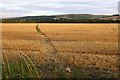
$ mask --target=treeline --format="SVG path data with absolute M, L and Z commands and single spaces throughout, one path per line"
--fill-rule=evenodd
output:
M 42 19 L 38 20 L 40 19 L 32 20 L 33 19 L 26 20 L 22 19 L 24 20 L 10 19 L 4 19 L 0 22 L 5 23 L 119 23 L 120 21 L 120 20 L 103 20 L 95 19 L 91 19 L 86 20 L 84 19 L 82 20 L 78 19 L 80 20 L 76 19 Z

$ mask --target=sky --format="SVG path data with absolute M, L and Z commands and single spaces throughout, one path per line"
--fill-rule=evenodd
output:
M 117 14 L 118 12 L 118 4 L 119 0 L 0 0 L 0 16 L 2 16 L 4 18 L 13 17 L 30 16 L 35 16 L 48 15 L 52 15 L 69 14 L 93 14 L 100 15 L 104 15 L 108 14 L 106 15 Z

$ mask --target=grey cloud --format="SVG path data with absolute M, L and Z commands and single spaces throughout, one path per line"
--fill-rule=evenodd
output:
M 43 11 L 41 10 L 52 11 L 60 12 L 69 13 L 74 13 L 72 12 L 77 13 L 81 13 L 82 12 L 84 13 L 87 12 L 85 13 L 90 12 L 92 11 L 92 12 L 96 10 L 96 8 L 98 12 L 104 9 L 112 9 L 116 7 L 117 8 L 116 6 L 111 7 L 111 3 L 106 3 L 102 4 L 104 3 L 49 3 L 49 5 L 46 5 L 46 3 L 36 3 L 33 5 L 19 5 L 22 7 L 26 9 L 26 8 L 32 10 L 37 10 L 35 11 L 39 10 Z M 107 5 L 108 5 L 108 7 L 104 6 Z M 59 6 L 61 4 L 60 8 Z M 53 5 L 50 5 L 51 4 Z
M 2 2 L 2 10 L 3 14 L 7 13 L 12 15 L 10 16 L 20 16 L 28 14 L 32 14 L 30 13 L 34 14 L 34 12 L 39 14 L 40 10 L 42 13 L 42 11 L 46 11 L 47 12 L 48 10 L 48 14 L 50 14 L 49 12 L 67 13 L 71 14 L 69 13 L 86 13 L 101 14 L 109 14 L 116 13 L 117 11 L 117 0 L 111 1 L 113 0 L 109 0 L 109 2 L 107 2 L 108 0 L 104 2 L 103 1 L 103 0 L 100 1 L 102 2 L 98 2 L 101 0 L 96 0 L 96 2 L 92 1 L 94 2 L 90 2 L 90 0 L 84 0 L 84 2 L 75 2 L 77 0 L 74 0 L 74 2 L 68 2 L 64 2 L 65 0 L 62 2 L 51 2 L 48 0 L 50 2 L 40 2 L 40 0 L 28 0 L 30 1 L 26 0 L 20 0 L 22 1 L 14 0 L 7 0 L 7 2 Z M 61 0 L 57 0 L 59 1 Z M 73 0 L 69 0 L 71 1 Z
M 0 2 L 36 2 L 34 1 L 39 2 L 119 2 L 119 0 L 34 0 L 36 1 L 32 0 L 1 0 Z

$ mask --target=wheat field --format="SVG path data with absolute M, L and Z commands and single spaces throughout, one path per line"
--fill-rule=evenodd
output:
M 102 78 L 117 78 L 118 76 L 118 24 L 81 24 L 58 24 L 50 23 L 52 24 L 43 23 L 39 23 L 39 27 L 42 32 L 45 34 L 36 32 L 36 23 L 3 23 L 2 26 L 2 30 L 3 58 L 3 76 L 9 78 L 15 77 L 19 77 L 24 78 L 24 77 L 51 78 L 51 77 L 58 78 L 64 77 L 67 78 L 91 78 L 95 77 Z M 13 69 L 12 69 L 14 65 L 19 65 Z M 20 74 L 16 73 L 20 71 L 24 73 Z

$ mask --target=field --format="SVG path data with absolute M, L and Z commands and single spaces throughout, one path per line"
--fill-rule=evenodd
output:
M 32 23 L 4 23 L 2 24 L 2 28 L 3 42 L 2 40 L 3 46 L 3 76 L 8 78 L 15 77 L 37 77 L 41 78 L 48 77 L 46 78 L 55 77 L 62 78 L 60 77 L 75 78 L 91 78 L 96 77 L 101 78 L 99 77 L 106 78 L 117 78 L 118 74 L 118 24 L 45 24 L 39 23 L 39 27 L 41 32 L 37 32 L 36 25 L 38 24 Z M 21 71 L 21 74 L 18 74 L 19 71 Z

